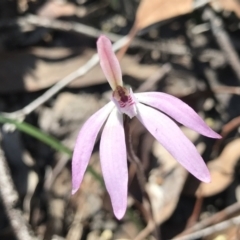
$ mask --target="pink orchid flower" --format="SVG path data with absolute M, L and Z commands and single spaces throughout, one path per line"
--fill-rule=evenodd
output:
M 178 162 L 197 178 L 204 182 L 210 182 L 210 174 L 204 161 L 193 144 L 182 132 L 178 126 L 171 118 L 205 136 L 212 138 L 221 138 L 221 136 L 208 127 L 205 123 L 193 109 L 180 100 L 168 94 L 157 92 L 148 92 L 133 94 L 132 89 L 129 90 L 123 86 L 121 70 L 119 63 L 113 51 L 110 40 L 104 36 L 100 36 L 97 42 L 97 46 L 101 67 L 113 91 L 111 101 L 89 118 L 82 127 L 78 136 L 74 150 L 72 162 L 72 193 L 74 194 L 79 188 L 88 164 L 98 133 L 105 123 L 100 142 L 100 158 L 102 171 L 106 187 L 110 196 L 115 216 L 120 219 L 124 216 L 127 205 L 127 194 L 128 178 L 127 157 L 124 128 L 123 123 L 123 113 L 131 118 L 136 117 L 148 130 L 168 151 Z

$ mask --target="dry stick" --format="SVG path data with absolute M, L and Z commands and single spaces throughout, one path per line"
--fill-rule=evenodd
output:
M 25 26 L 26 24 L 30 24 L 41 27 L 44 27 L 57 30 L 66 31 L 72 31 L 96 38 L 103 34 L 103 33 L 102 31 L 90 26 L 85 25 L 80 23 L 69 21 L 57 20 L 44 17 L 40 17 L 36 15 L 35 15 L 30 14 L 26 16 L 18 19 L 17 22 L 20 26 Z M 122 36 L 116 34 L 108 33 L 104 33 L 106 36 L 107 34 L 108 38 L 115 42 L 122 38 Z
M 162 65 L 160 69 L 155 72 L 146 80 L 142 83 L 136 91 L 137 92 L 151 91 L 155 90 L 155 86 L 157 82 L 164 78 L 171 70 L 172 68 L 171 64 L 167 63 L 166 63 Z
M 58 176 L 62 171 L 65 167 L 66 165 L 69 161 L 69 156 L 63 155 L 61 156 L 60 156 L 59 160 L 55 166 L 54 167 L 51 173 L 50 172 L 48 176 L 47 174 L 44 184 L 44 188 L 47 192 L 48 191 L 50 190 L 52 185 Z
M 13 118 L 24 119 L 26 115 L 30 114 L 32 112 L 47 101 L 57 93 L 63 88 L 78 78 L 82 76 L 92 69 L 99 61 L 99 59 L 98 54 L 94 54 L 90 60 L 84 65 L 74 72 L 73 72 L 58 82 L 53 86 L 49 89 L 42 95 L 26 106 L 22 109 L 18 111 L 11 113 L 4 113 L 5 116 Z M 128 39 L 127 37 L 123 37 L 123 38 L 119 40 L 115 43 L 113 45 L 113 50 L 116 51 L 126 44 L 125 43 L 129 40 Z
M 117 54 L 118 61 L 119 60 L 121 60 L 127 51 L 129 47 L 133 41 L 135 37 L 138 32 L 138 29 L 136 24 L 134 24 L 132 28 L 128 34 L 127 36 L 129 37 L 129 41 L 121 48 Z
M 231 132 L 240 126 L 240 116 L 239 116 L 226 123 L 222 128 L 222 130 L 220 134 L 223 137 L 217 141 L 216 142 L 213 148 L 215 152 L 218 152 L 220 147 L 222 143 L 230 132 Z
M 205 20 L 209 20 L 210 22 L 212 32 L 215 37 L 218 44 L 224 53 L 229 62 L 229 64 L 232 68 L 238 78 L 240 83 L 240 60 L 237 53 L 234 48 L 231 42 L 231 40 L 228 34 L 223 27 L 223 23 L 221 19 L 218 17 L 216 15 L 211 8 L 207 8 L 204 12 L 203 17 Z
M 203 197 L 201 196 L 199 197 L 197 197 L 193 211 L 190 217 L 187 222 L 186 230 L 192 227 L 193 226 L 194 226 L 198 219 L 201 212 L 203 201 Z
M 236 216 L 238 217 L 235 217 L 217 224 L 213 225 L 209 227 L 195 232 L 182 237 L 174 238 L 174 240 L 192 240 L 204 237 L 212 234 L 216 232 L 221 231 L 230 227 L 234 225 L 239 225 L 240 223 L 240 216 Z
M 147 224 L 147 226 L 142 230 L 138 233 L 138 235 L 132 240 L 145 240 L 156 228 L 156 224 L 152 216 L 151 210 L 151 206 L 150 202 L 146 199 L 143 199 L 143 204 L 140 206 L 141 210 L 144 214 L 143 215 L 148 219 Z M 159 236 L 157 239 L 159 240 Z
M 218 87 L 213 87 L 212 90 L 216 93 L 231 94 L 240 95 L 240 87 L 223 86 L 222 86 L 216 86 Z
M 25 26 L 29 24 L 37 26 L 42 27 L 64 31 L 73 31 L 85 35 L 96 38 L 103 34 L 107 36 L 111 41 L 115 42 L 121 39 L 123 36 L 111 33 L 104 32 L 95 28 L 79 23 L 52 19 L 44 18 L 46 17 L 41 17 L 34 15 L 27 15 L 27 16 L 20 18 L 15 21 L 11 21 L 13 25 L 16 21 L 20 26 Z M 169 54 L 180 55 L 185 55 L 190 53 L 187 47 L 181 44 L 176 43 L 172 44 L 169 41 L 165 42 L 150 42 L 135 38 L 130 44 L 131 47 L 140 47 L 145 49 L 154 50 L 158 50 Z M 9 25 L 9 20 L 7 23 L 5 22 L 0 23 L 0 27 L 3 26 Z
M 24 219 L 22 211 L 18 209 L 16 209 L 15 205 L 19 198 L 18 194 L 15 189 L 6 160 L 4 154 L 4 153 L 0 146 L 0 193 L 1 197 L 4 207 L 6 213 L 9 219 L 9 221 L 15 235 L 18 240 L 35 240 L 37 239 L 34 235 L 25 219 Z
M 198 223 L 194 225 L 194 226 L 187 229 L 177 236 L 176 238 L 187 235 L 187 234 L 195 232 L 200 230 L 212 224 L 214 224 L 219 223 L 219 222 L 224 220 L 229 217 L 238 212 L 240 212 L 240 204 L 238 201 L 230 206 L 219 212 L 206 219 L 204 219 Z

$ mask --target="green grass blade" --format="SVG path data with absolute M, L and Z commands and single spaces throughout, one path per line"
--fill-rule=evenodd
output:
M 72 156 L 72 150 L 67 147 L 60 142 L 60 141 L 53 137 L 43 132 L 39 129 L 25 122 L 22 122 L 9 118 L 0 115 L 0 123 L 4 124 L 5 123 L 13 124 L 18 130 L 23 132 L 37 139 L 56 150 L 57 151 L 67 154 L 71 159 Z M 88 166 L 87 171 L 92 174 L 93 177 L 97 180 L 103 185 L 103 180 L 101 176 L 90 166 Z

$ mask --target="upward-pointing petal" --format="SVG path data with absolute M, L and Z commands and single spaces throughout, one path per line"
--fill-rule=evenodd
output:
M 123 118 L 121 113 L 115 108 L 110 115 L 108 121 L 107 121 L 102 133 L 100 145 L 100 156 L 102 171 L 106 187 L 111 199 L 112 204 L 114 213 L 117 218 L 120 219 L 124 216 L 126 210 L 127 204 L 127 185 L 128 179 L 127 160 L 124 129 L 123 126 Z
M 165 113 L 180 123 L 196 131 L 205 136 L 213 138 L 221 138 L 221 136 L 215 132 L 209 127 L 207 125 L 195 111 L 189 106 L 185 103 L 179 99 L 170 95 L 165 93 L 155 92 L 146 92 L 144 93 L 139 93 L 135 94 L 136 98 L 141 102 L 145 104 L 153 107 L 156 108 Z
M 177 125 L 168 117 L 164 114 L 152 108 L 139 103 L 137 106 L 138 110 L 138 114 L 137 117 L 148 130 L 168 151 L 171 155 L 191 173 L 197 178 L 204 182 L 210 182 L 210 174 L 202 158 L 197 151 L 195 147 L 189 139 L 185 136 Z
M 81 183 L 89 161 L 95 142 L 99 131 L 107 118 L 109 114 L 115 106 L 113 102 L 110 102 L 102 108 L 89 118 L 82 127 L 77 138 L 73 154 L 72 163 L 72 194 L 74 194 L 79 188 Z
M 120 65 L 118 60 L 115 54 L 112 49 L 112 45 L 110 40 L 106 37 L 104 36 L 100 36 L 97 42 L 98 55 L 99 55 L 100 60 L 100 64 L 103 71 L 112 89 L 115 90 L 118 85 L 122 87 L 122 75 Z

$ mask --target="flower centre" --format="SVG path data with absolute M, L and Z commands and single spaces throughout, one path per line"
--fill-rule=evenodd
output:
M 127 114 L 130 118 L 134 117 L 137 113 L 136 106 L 136 102 L 133 94 L 130 88 L 130 92 L 127 88 L 121 86 L 117 86 L 115 90 L 113 92 L 113 97 L 112 99 L 116 105 L 120 112 Z
M 115 91 L 113 93 L 113 97 L 118 101 L 120 101 L 124 103 L 128 102 L 129 98 L 129 93 L 128 89 L 125 89 L 127 88 L 121 86 L 117 86 Z

